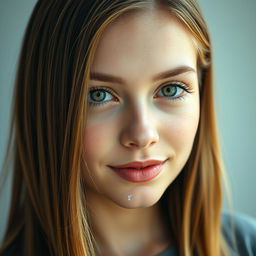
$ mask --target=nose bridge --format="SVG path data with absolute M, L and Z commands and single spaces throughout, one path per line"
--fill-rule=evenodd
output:
M 157 121 L 153 110 L 147 102 L 142 100 L 143 99 L 139 99 L 135 103 L 131 104 L 127 109 L 124 116 L 124 125 L 121 134 L 121 144 L 127 147 L 144 148 L 156 143 L 159 139 L 157 128 Z

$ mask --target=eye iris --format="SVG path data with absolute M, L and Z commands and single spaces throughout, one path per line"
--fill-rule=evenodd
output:
M 167 86 L 162 89 L 165 96 L 172 96 L 176 94 L 177 92 L 177 88 L 173 86 Z
M 101 101 L 105 99 L 106 95 L 107 94 L 103 91 L 99 90 L 95 90 L 90 93 L 91 97 L 94 101 Z

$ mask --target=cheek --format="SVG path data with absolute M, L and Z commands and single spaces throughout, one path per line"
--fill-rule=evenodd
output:
M 97 151 L 100 149 L 104 149 L 105 148 L 106 140 L 106 133 L 104 130 L 102 125 L 92 125 L 88 124 L 86 128 L 85 133 L 84 149 L 85 149 L 86 160 L 88 160 L 92 159 L 97 155 Z
M 195 112 L 191 113 L 188 112 L 178 116 L 173 117 L 173 119 L 168 122 L 165 129 L 165 137 L 168 142 L 172 144 L 175 149 L 176 153 L 181 153 L 181 150 L 182 151 L 187 154 L 191 150 L 194 140 L 198 126 L 199 118 L 199 114 L 196 110 Z
M 88 163 L 91 163 L 96 160 L 99 162 L 102 157 L 104 158 L 104 155 L 107 155 L 108 152 L 113 149 L 114 144 L 116 140 L 114 136 L 115 132 L 115 129 L 110 123 L 106 122 L 102 122 L 100 123 L 88 123 L 86 127 L 85 134 L 84 146 L 85 158 Z
M 106 153 L 106 149 L 108 148 L 108 141 L 105 139 L 109 137 L 107 136 L 106 135 L 106 127 L 105 127 L 101 124 L 92 124 L 90 123 L 86 125 L 84 143 L 83 142 L 84 152 L 84 157 L 86 164 L 88 168 L 87 169 L 84 165 L 84 178 L 86 183 L 89 187 L 93 187 L 94 181 L 97 177 L 97 174 L 94 172 L 98 170 L 98 168 L 102 160 L 102 159 Z

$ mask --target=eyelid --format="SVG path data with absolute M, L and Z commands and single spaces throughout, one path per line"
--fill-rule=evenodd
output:
M 192 89 L 192 85 L 191 87 L 188 83 L 178 80 L 171 80 L 173 81 L 169 81 L 165 82 L 158 87 L 157 90 L 158 90 L 165 86 L 170 85 L 179 85 L 178 88 L 180 85 L 180 89 L 181 88 L 187 91 L 187 92 L 191 92 L 193 91 Z
M 107 87 L 101 86 L 94 86 L 96 87 L 92 86 L 94 87 L 89 87 L 88 91 L 89 90 L 90 91 L 95 90 L 99 90 L 103 89 L 109 92 L 114 93 L 113 90 Z
M 96 90 L 104 90 L 111 94 L 113 97 L 117 98 L 116 93 L 111 89 L 107 87 L 97 86 L 93 87 L 90 87 L 88 91 L 89 92 Z
M 193 90 L 192 91 L 192 86 L 189 85 L 185 82 L 176 80 L 172 80 L 172 81 L 165 82 L 158 87 L 157 90 L 157 91 L 161 88 L 168 85 L 173 84 L 179 84 L 181 88 L 182 88 L 188 92 L 192 92 Z M 98 90 L 103 89 L 107 91 L 112 94 L 112 95 L 116 97 L 116 93 L 110 88 L 102 86 L 96 86 L 94 87 L 90 87 L 89 89 L 89 93 L 92 90 Z

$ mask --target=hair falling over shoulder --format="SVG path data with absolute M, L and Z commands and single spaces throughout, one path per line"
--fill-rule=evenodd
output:
M 192 152 L 182 172 L 164 194 L 161 201 L 180 255 L 189 256 L 229 256 L 221 230 L 221 217 L 223 168 L 217 134 L 214 107 L 211 45 L 206 25 L 196 0 L 82 0 L 58 1 L 48 0 L 38 2 L 35 6 L 25 33 L 17 73 L 12 113 L 12 126 L 7 154 L 13 155 L 13 180 L 10 212 L 6 231 L 0 253 L 18 241 L 21 245 L 20 255 L 95 256 L 96 244 L 91 231 L 84 192 L 86 188 L 81 179 L 82 147 L 83 133 L 86 122 L 88 80 L 93 59 L 97 45 L 106 26 L 123 13 L 150 7 L 165 9 L 180 20 L 191 33 L 198 52 L 198 66 L 200 81 L 200 122 Z

